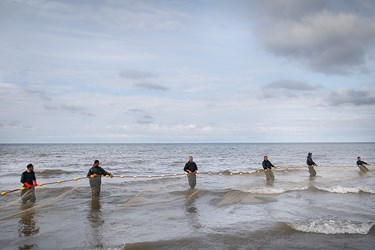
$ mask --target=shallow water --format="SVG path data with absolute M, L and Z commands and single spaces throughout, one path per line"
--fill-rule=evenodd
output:
M 1 190 L 12 190 L 20 187 L 19 178 L 29 161 L 34 164 L 38 183 L 48 183 L 60 180 L 70 180 L 63 183 L 40 186 L 36 188 L 37 201 L 33 204 L 21 204 L 18 190 L 1 197 L 0 216 L 0 242 L 3 249 L 166 249 L 363 249 L 372 249 L 375 244 L 375 169 L 371 165 L 367 174 L 361 173 L 355 164 L 358 154 L 367 162 L 375 162 L 375 144 L 361 144 L 98 144 L 0 145 L 1 156 L 0 175 Z M 112 178 L 103 178 L 101 198 L 92 198 L 87 178 L 73 182 L 73 178 L 84 177 L 95 159 L 100 159 L 103 168 L 118 177 Z M 180 174 L 189 154 L 193 155 L 199 169 L 196 190 L 189 189 L 186 176 Z M 266 183 L 264 172 L 260 171 L 263 154 L 268 154 L 271 162 L 280 168 L 274 170 L 275 179 L 274 183 Z M 308 151 L 313 152 L 313 159 L 319 165 L 316 169 L 317 177 L 310 179 L 305 162 Z M 168 174 L 172 176 L 152 178 Z M 123 175 L 130 178 L 119 178 Z

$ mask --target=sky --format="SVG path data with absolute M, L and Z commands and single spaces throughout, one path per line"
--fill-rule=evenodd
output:
M 375 1 L 369 0 L 261 0 L 84 0 L 1 0 L 0 8 L 0 143 L 187 143 L 222 142 L 375 142 Z

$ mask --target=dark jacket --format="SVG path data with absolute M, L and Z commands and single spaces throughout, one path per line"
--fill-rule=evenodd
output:
M 96 167 L 89 168 L 91 169 L 88 171 L 87 177 L 89 177 L 93 174 L 102 175 L 110 175 L 110 173 L 106 171 L 102 168 L 100 166 L 96 166 Z
M 189 160 L 185 165 L 184 170 L 186 173 L 188 169 L 189 170 L 193 172 L 197 171 L 198 169 L 196 163 L 192 161 L 190 162 Z
M 31 185 L 33 185 L 33 181 L 37 179 L 36 178 L 34 171 L 30 172 L 30 173 L 26 171 L 24 171 L 21 176 L 21 180 L 20 181 L 21 183 L 25 183 L 25 182 Z
M 363 161 L 359 160 L 358 160 L 357 163 L 358 166 L 362 165 L 366 165 L 369 164 Z
M 264 160 L 262 163 L 263 168 L 266 169 L 271 169 L 272 167 L 276 168 L 275 167 L 269 160 Z
M 307 161 L 306 162 L 308 166 L 313 166 L 317 164 L 312 160 L 312 157 L 307 157 Z

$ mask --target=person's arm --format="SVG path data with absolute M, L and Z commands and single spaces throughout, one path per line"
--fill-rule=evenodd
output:
M 20 182 L 24 184 L 25 180 L 24 181 L 25 177 L 23 172 L 21 176 Z
M 34 186 L 37 186 L 37 183 L 35 174 L 33 171 L 33 179 L 32 177 L 33 181 Z
M 194 171 L 191 172 L 195 174 L 196 172 L 197 174 L 198 168 L 195 162 L 194 163 Z
M 90 168 L 87 174 L 87 177 L 90 178 L 91 176 L 91 168 Z
M 100 168 L 101 170 L 101 174 L 105 176 L 109 175 L 112 179 L 113 175 L 110 173 L 106 171 L 102 168 Z

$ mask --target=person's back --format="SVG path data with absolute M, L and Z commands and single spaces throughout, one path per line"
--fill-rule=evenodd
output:
M 113 175 L 112 174 L 106 171 L 98 165 L 100 165 L 100 162 L 97 160 L 95 160 L 93 165 L 88 172 L 87 177 L 90 178 L 89 180 L 92 193 L 93 196 L 98 196 L 100 195 L 101 187 L 101 179 L 102 175 L 108 176 L 106 175 L 109 175 L 112 179 Z
M 312 160 L 312 153 L 309 152 L 308 154 L 306 163 L 307 163 L 310 175 L 310 177 L 314 177 L 316 176 L 316 172 L 314 168 L 315 165 L 316 167 L 316 163 Z
M 369 171 L 367 167 L 364 165 L 368 165 L 369 164 L 361 160 L 361 159 L 358 155 L 357 160 L 357 162 L 356 163 L 359 168 L 361 172 L 366 173 Z
M 308 157 L 306 162 L 308 166 L 309 165 L 310 166 L 315 165 L 311 157 Z
M 272 167 L 276 167 L 268 160 L 268 156 L 264 156 L 264 159 L 262 163 L 263 168 L 265 172 L 266 178 L 266 179 L 269 183 L 270 180 L 272 182 L 274 180 L 274 176 L 272 171 Z
M 357 157 L 357 164 L 358 166 L 363 165 L 367 165 L 367 163 L 363 161 L 362 161 L 360 157 Z

